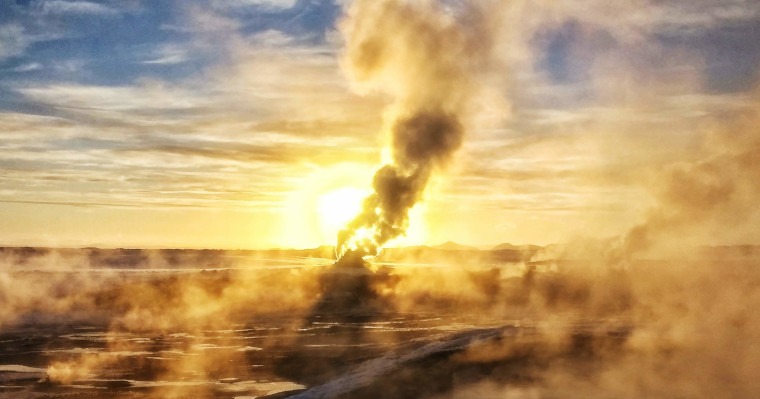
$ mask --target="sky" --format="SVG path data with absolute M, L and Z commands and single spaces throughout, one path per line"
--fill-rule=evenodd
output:
M 339 193 L 350 193 L 357 202 L 370 188 L 373 173 L 389 156 L 382 124 L 393 101 L 387 92 L 357 87 L 343 64 L 345 36 L 341 26 L 349 0 L 71 1 L 0 1 L 0 226 L 0 245 L 219 248 L 303 248 L 334 244 L 337 225 L 325 212 L 343 212 L 354 207 L 324 205 Z M 716 135 L 724 139 L 732 133 L 724 127 L 752 116 L 758 110 L 760 66 L 760 2 L 749 0 L 673 0 L 614 2 L 597 0 L 561 1 L 490 1 L 504 17 L 493 35 L 496 61 L 475 96 L 462 145 L 449 166 L 437 172 L 419 204 L 413 208 L 408 235 L 400 244 L 438 244 L 449 240 L 484 247 L 504 242 L 546 244 L 578 236 L 607 237 L 621 233 L 645 217 L 655 199 L 651 175 L 667 166 L 702 159 L 710 153 Z M 441 0 L 454 11 L 462 1 Z M 727 234 L 719 239 L 729 243 L 740 239 Z

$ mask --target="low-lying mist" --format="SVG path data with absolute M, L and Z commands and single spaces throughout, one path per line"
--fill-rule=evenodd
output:
M 251 324 L 267 325 L 273 317 L 288 315 L 292 329 L 304 333 L 271 335 L 259 346 L 282 348 L 282 354 L 269 365 L 283 378 L 310 386 L 323 383 L 409 340 L 403 333 L 386 334 L 379 340 L 362 327 L 345 334 L 332 331 L 344 325 L 367 326 L 391 322 L 407 315 L 456 319 L 464 331 L 482 326 L 519 326 L 520 334 L 506 333 L 498 339 L 479 342 L 434 361 L 435 373 L 417 364 L 402 367 L 416 383 L 413 396 L 404 393 L 403 384 L 371 397 L 641 397 L 751 397 L 759 392 L 756 365 L 760 357 L 760 318 L 750 311 L 760 304 L 758 261 L 760 252 L 756 247 L 701 247 L 682 257 L 628 256 L 624 262 L 610 260 L 609 249 L 622 239 L 532 252 L 531 259 L 499 263 L 499 255 L 485 251 L 467 263 L 457 251 L 449 251 L 451 261 L 428 260 L 414 248 L 403 262 L 367 262 L 357 258 L 293 266 L 293 260 L 270 267 L 183 269 L 141 267 L 137 269 L 91 267 L 55 251 L 5 251 L 2 275 L 2 331 L 35 327 L 54 330 L 61 325 L 101 325 L 106 331 L 99 352 L 69 353 L 45 364 L 48 384 L 70 384 L 107 375 L 111 369 L 130 367 L 157 381 L 185 381 L 191 376 L 213 380 L 235 374 L 252 359 L 244 352 L 197 351 L 213 339 L 216 346 L 241 345 L 233 333 L 220 339 L 218 330 L 235 331 Z M 145 351 L 145 341 L 124 339 L 138 333 L 164 345 L 154 354 L 198 352 L 160 368 L 136 362 L 130 354 Z M 154 397 L 186 397 L 189 389 L 170 386 L 151 389 Z M 330 355 L 320 359 L 302 349 L 318 342 L 332 347 Z M 192 388 L 192 397 L 219 397 L 212 388 Z M 358 357 L 353 349 L 375 344 Z M 387 382 L 401 378 L 395 370 Z M 446 340 L 445 336 L 432 334 L 430 339 Z M 369 397 L 359 391 L 347 397 Z

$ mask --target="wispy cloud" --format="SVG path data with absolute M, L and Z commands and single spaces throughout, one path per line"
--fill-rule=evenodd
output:
M 49 109 L 47 116 L 18 113 L 0 113 L 3 143 L 0 147 L 0 164 L 4 172 L 0 177 L 6 190 L 0 193 L 0 200 L 72 205 L 122 208 L 127 206 L 212 208 L 217 207 L 248 209 L 255 204 L 262 209 L 278 209 L 293 189 L 293 178 L 302 175 L 306 169 L 342 162 L 375 163 L 380 155 L 375 137 L 381 118 L 377 97 L 364 98 L 351 94 L 342 78 L 332 51 L 293 44 L 279 34 L 265 33 L 245 44 L 239 41 L 232 49 L 236 62 L 209 68 L 206 74 L 172 83 L 153 79 L 117 86 L 64 83 L 18 85 L 14 88 L 24 102 Z M 48 161 L 40 161 L 40 153 L 49 154 Z
M 4 59 L 22 54 L 24 51 L 33 41 L 26 33 L 22 25 L 15 23 L 9 23 L 0 25 L 0 62 Z
M 260 7 L 280 9 L 285 8 L 292 8 L 297 2 L 297 0 L 226 0 L 215 0 L 210 2 L 212 8 L 221 9 L 232 9 L 250 7 Z
M 120 11 L 103 4 L 86 1 L 46 0 L 39 5 L 39 9 L 44 13 L 57 14 L 78 14 L 101 15 L 111 15 L 118 14 Z
M 144 64 L 160 64 L 158 65 L 176 64 L 184 62 L 188 60 L 188 49 L 184 46 L 177 44 L 163 44 L 155 50 L 150 55 L 148 60 L 143 61 Z

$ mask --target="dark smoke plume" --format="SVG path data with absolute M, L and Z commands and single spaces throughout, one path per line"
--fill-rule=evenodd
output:
M 445 165 L 462 143 L 467 102 L 477 90 L 475 77 L 484 70 L 489 58 L 491 43 L 488 24 L 483 12 L 473 5 L 454 11 L 434 1 L 360 0 L 351 5 L 342 26 L 347 41 L 344 68 L 359 86 L 389 92 L 396 98 L 385 123 L 391 140 L 392 162 L 377 170 L 373 182 L 374 193 L 364 200 L 362 212 L 339 233 L 337 249 L 339 258 L 351 249 L 365 256 L 375 256 L 386 242 L 406 233 L 409 210 L 420 200 L 434 170 Z

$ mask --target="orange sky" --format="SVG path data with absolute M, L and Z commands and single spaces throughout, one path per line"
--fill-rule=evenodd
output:
M 176 6 L 163 20 L 148 20 L 170 38 L 123 44 L 133 60 L 124 61 L 124 70 L 106 63 L 110 55 L 97 41 L 85 44 L 92 52 L 40 53 L 42 44 L 73 42 L 81 26 L 59 24 L 56 39 L 33 34 L 33 12 L 14 8 L 8 21 L 0 21 L 0 38 L 12 43 L 0 56 L 0 160 L 0 245 L 228 248 L 310 247 L 335 244 L 336 225 L 326 213 L 343 211 L 324 205 L 324 200 L 349 191 L 345 208 L 355 207 L 356 192 L 369 192 L 373 171 L 389 158 L 383 122 L 394 99 L 386 92 L 355 87 L 341 66 L 340 4 L 332 4 L 333 17 L 304 13 L 306 20 L 285 19 L 301 3 L 271 1 L 244 12 L 223 7 Z M 663 167 L 709 156 L 711 135 L 722 135 L 727 121 L 750 117 L 757 107 L 756 82 L 760 56 L 757 7 L 739 1 L 745 12 L 726 13 L 722 2 L 698 1 L 691 8 L 656 2 L 600 6 L 599 1 L 584 1 L 582 6 L 514 2 L 501 6 L 507 23 L 494 34 L 498 70 L 479 89 L 469 110 L 464 143 L 448 167 L 438 172 L 413 212 L 408 236 L 397 244 L 438 244 L 449 240 L 485 247 L 504 242 L 546 244 L 580 236 L 603 237 L 616 235 L 642 219 L 653 202 L 651 176 Z

